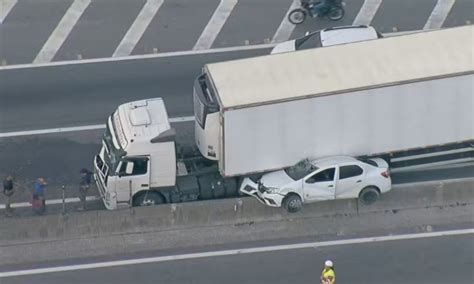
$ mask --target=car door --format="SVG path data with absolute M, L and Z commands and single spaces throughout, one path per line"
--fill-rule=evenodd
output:
M 324 169 L 320 170 L 304 178 L 303 185 L 303 191 L 304 197 L 306 201 L 311 202 L 325 200 L 330 200 L 335 198 L 335 180 L 336 168 L 334 167 Z
M 364 169 L 360 166 L 356 164 L 345 165 L 339 166 L 336 195 L 336 199 L 341 198 L 350 198 L 357 197 L 360 191 L 365 186 Z
M 116 186 L 117 200 L 120 202 L 127 201 L 130 199 L 130 194 L 134 195 L 133 194 L 141 190 L 148 190 L 150 183 L 150 162 L 148 157 L 129 157 L 123 160 L 122 160 L 119 166 L 117 179 Z M 130 193 L 130 184 L 131 182 L 132 193 Z

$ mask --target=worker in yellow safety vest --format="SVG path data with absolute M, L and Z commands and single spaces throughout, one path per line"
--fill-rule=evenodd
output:
M 321 283 L 324 284 L 335 284 L 335 273 L 333 263 L 331 260 L 326 260 L 325 262 L 325 266 L 322 272 L 321 279 Z

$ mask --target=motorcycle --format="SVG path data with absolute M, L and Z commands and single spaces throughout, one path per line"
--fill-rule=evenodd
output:
M 345 3 L 340 0 L 335 2 L 335 4 L 325 8 L 324 10 L 319 13 L 315 10 L 316 5 L 320 4 L 321 2 L 310 3 L 306 1 L 301 1 L 301 7 L 293 10 L 288 14 L 288 20 L 295 25 L 303 23 L 308 15 L 313 18 L 318 16 L 321 17 L 326 16 L 329 20 L 336 21 L 341 19 L 344 17 L 345 11 L 343 7 Z

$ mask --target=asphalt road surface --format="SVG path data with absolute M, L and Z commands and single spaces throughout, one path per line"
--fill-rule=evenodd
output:
M 115 283 L 167 283 L 240 283 L 318 283 L 322 265 L 326 259 L 331 259 L 335 264 L 337 283 L 366 284 L 376 283 L 393 284 L 438 284 L 468 284 L 474 282 L 474 241 L 472 233 L 467 235 L 447 236 L 413 239 L 392 240 L 380 242 L 365 241 L 357 244 L 351 242 L 333 245 L 280 250 L 271 249 L 265 252 L 241 253 L 234 251 L 228 255 L 217 255 L 213 252 L 208 255 L 195 258 L 181 254 L 176 261 L 171 257 L 165 261 L 129 265 L 131 261 L 124 265 L 99 268 L 95 265 L 88 269 L 78 270 L 70 266 L 81 262 L 69 261 L 55 264 L 60 267 L 66 264 L 71 271 L 7 277 L 0 280 L 2 284 L 25 283 Z M 135 259 L 140 260 L 142 256 L 134 254 L 133 257 L 125 255 L 117 257 L 116 260 Z M 150 258 L 150 252 L 142 255 Z M 266 246 L 272 245 L 269 241 Z
M 299 37 L 306 32 L 338 25 L 371 24 L 383 33 L 397 31 L 416 30 L 437 27 L 449 27 L 463 25 L 474 22 L 474 2 L 470 0 L 440 1 L 432 0 L 388 0 L 372 1 L 354 0 L 346 1 L 346 13 L 344 18 L 336 23 L 323 18 L 309 19 L 303 24 L 296 27 L 288 23 L 285 16 L 293 1 L 289 0 L 226 0 L 222 6 L 220 0 L 167 0 L 161 1 L 129 0 L 19 0 L 1 0 L 5 3 L 0 14 L 0 63 L 6 65 L 31 63 L 41 54 L 51 57 L 46 61 L 76 60 L 80 58 L 90 58 L 111 57 L 124 40 L 129 46 L 126 55 L 133 55 L 190 50 L 202 43 L 205 48 L 214 48 L 266 43 L 271 41 Z M 281 25 L 288 25 L 283 37 L 278 36 Z
M 257 50 L 177 56 L 152 59 L 46 67 L 11 70 L 0 70 L 0 82 L 1 86 L 0 99 L 0 133 L 13 131 L 87 125 L 92 124 L 103 124 L 108 116 L 114 111 L 119 104 L 144 98 L 161 97 L 165 100 L 169 116 L 173 117 L 193 115 L 192 96 L 193 82 L 200 73 L 204 64 L 208 63 L 261 55 L 270 53 L 268 49 L 257 49 Z

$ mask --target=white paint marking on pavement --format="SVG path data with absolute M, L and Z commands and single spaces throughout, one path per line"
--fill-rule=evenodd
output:
M 5 66 L 0 66 L 0 71 L 5 70 L 12 70 L 33 68 L 57 66 L 61 66 L 87 64 L 127 61 L 136 60 L 146 60 L 151 59 L 172 57 L 197 55 L 219 53 L 264 49 L 274 48 L 275 44 L 259 44 L 257 45 L 240 46 L 219 48 L 203 50 L 199 50 L 179 51 L 162 53 L 141 55 L 136 55 L 121 57 L 99 58 L 89 59 L 73 60 L 52 62 L 36 64 L 21 64 Z
M 78 21 L 83 13 L 92 1 L 90 0 L 75 0 L 66 12 L 40 51 L 37 55 L 33 62 L 34 64 L 39 63 L 44 63 L 52 61 L 52 60 L 72 30 L 75 25 Z
M 292 33 L 296 26 L 290 22 L 289 23 L 288 17 L 289 13 L 294 9 L 300 6 L 300 0 L 293 0 L 293 1 L 285 15 L 285 16 L 276 32 L 273 37 L 272 42 L 273 43 L 277 43 L 281 42 L 286 41 L 290 38 Z
M 143 7 L 135 20 L 132 25 L 123 38 L 120 43 L 117 47 L 112 56 L 117 57 L 127 56 L 131 54 L 134 48 L 144 33 L 158 11 L 164 1 L 162 0 L 148 0 Z
M 19 1 L 15 0 L 0 0 L 0 24 L 2 24 L 4 20 L 9 13 L 17 3 Z
M 456 1 L 457 0 L 438 0 L 438 1 L 424 27 L 424 29 L 437 29 L 441 28 L 448 15 Z
M 421 154 L 406 156 L 405 157 L 393 158 L 390 159 L 391 162 L 395 162 L 411 160 L 423 158 L 433 157 L 441 155 L 455 154 L 460 153 L 474 151 L 474 146 L 470 146 L 472 147 L 469 147 L 457 149 L 442 151 L 429 153 L 425 154 Z
M 365 0 L 362 7 L 361 8 L 353 23 L 353 25 L 370 25 L 374 17 L 382 2 L 382 0 Z
M 379 242 L 416 239 L 474 234 L 474 229 L 457 230 L 411 234 L 385 236 L 361 238 L 319 242 L 304 243 L 284 245 L 227 250 L 205 252 L 144 258 L 84 264 L 44 268 L 3 272 L 0 272 L 0 278 L 50 273 L 82 270 L 131 265 L 172 261 L 223 256 L 239 255 L 244 254 L 269 252 L 290 250 L 326 247 L 344 245 L 359 244 Z
M 0 133 L 0 138 L 12 137 L 32 135 L 50 134 L 55 133 L 73 132 L 80 131 L 103 129 L 105 128 L 105 124 L 100 124 L 98 125 L 92 125 L 72 127 L 55 128 L 49 129 L 32 130 Z M 185 117 L 181 117 L 171 118 L 168 120 L 172 123 L 174 123 L 194 121 L 194 116 L 187 116 Z
M 263 44 L 244 46 L 240 46 L 200 50 L 179 51 L 154 54 L 137 55 L 122 57 L 99 58 L 78 60 L 61 61 L 35 64 L 23 64 L 0 66 L 0 71 L 7 70 L 12 70 L 36 68 L 59 66 L 104 63 L 111 62 L 116 62 L 138 60 L 147 60 L 152 59 L 173 57 L 186 56 L 232 52 L 247 51 L 251 50 L 268 49 L 272 48 L 277 44 L 272 43 L 268 44 Z M 383 33 L 384 36 L 395 36 L 421 32 L 420 30 L 415 30 L 411 31 Z
M 217 36 L 231 13 L 238 1 L 239 0 L 221 0 L 217 8 L 214 12 L 210 20 L 204 29 L 202 33 L 193 48 L 193 50 L 205 50 L 210 48 L 214 42 Z
M 11 206 L 13 208 L 32 207 L 30 202 L 19 202 L 17 203 L 12 203 Z M 46 200 L 46 205 L 49 205 L 62 204 L 62 199 L 56 199 L 52 200 Z M 78 198 L 66 198 L 64 203 L 76 203 L 80 201 L 80 199 Z M 87 196 L 85 201 L 90 201 L 101 200 L 101 196 Z M 0 209 L 5 209 L 5 204 L 0 204 Z

